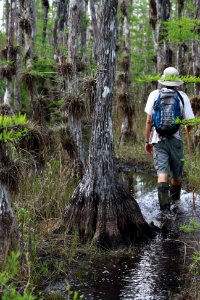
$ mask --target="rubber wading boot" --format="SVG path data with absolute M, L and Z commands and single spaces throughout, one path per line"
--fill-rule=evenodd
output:
M 174 202 L 180 200 L 181 189 L 181 185 L 171 185 L 170 190 L 170 198 L 171 202 Z
M 163 210 L 170 210 L 170 204 L 169 191 L 169 187 L 168 183 L 164 182 L 159 182 L 157 188 L 158 186 L 158 198 L 160 206 L 160 209 Z

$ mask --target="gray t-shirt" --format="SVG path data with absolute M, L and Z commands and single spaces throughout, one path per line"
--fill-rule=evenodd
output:
M 181 101 L 180 100 L 181 113 L 183 117 L 183 119 L 193 119 L 194 117 L 194 116 L 189 98 L 188 97 L 184 92 L 180 91 L 179 92 L 183 98 L 184 104 L 184 108 L 183 106 Z M 144 112 L 145 111 L 149 116 L 152 116 L 153 114 L 153 107 L 155 102 L 158 97 L 159 93 L 159 89 L 158 89 L 151 92 L 147 100 L 147 101 Z M 149 143 L 155 143 L 159 142 L 162 138 L 156 131 L 154 127 L 152 127 L 152 129 Z M 179 139 L 181 139 L 181 132 L 180 130 L 173 135 L 173 136 Z M 162 88 L 168 90 L 170 89 L 164 88 Z

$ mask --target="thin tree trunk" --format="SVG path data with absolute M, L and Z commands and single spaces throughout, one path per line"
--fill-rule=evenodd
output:
M 27 69 L 31 69 L 33 67 L 32 58 L 32 52 L 33 40 L 32 36 L 33 32 L 32 23 L 31 21 L 33 17 L 31 7 L 32 1 L 30 0 L 28 0 L 27 3 L 26 7 L 21 6 L 24 8 L 22 12 L 23 14 L 24 22 L 25 20 L 26 24 L 23 28 L 24 41 L 25 57 L 25 64 Z
M 37 89 L 34 76 L 32 76 L 29 72 L 33 67 L 33 48 L 36 29 L 36 25 L 35 4 L 35 0 L 27 0 L 25 1 L 20 1 L 20 8 L 21 12 L 20 25 L 22 31 L 24 46 L 24 59 L 26 71 L 27 73 L 25 74 L 28 82 L 28 86 L 30 94 L 30 101 L 32 108 L 32 117 L 35 122 L 41 123 L 41 115 L 39 107 Z
M 46 33 L 47 29 L 48 17 L 49 5 L 49 1 L 47 0 L 42 0 L 42 3 L 44 11 L 43 27 L 43 44 L 46 40 Z
M 9 16 L 10 18 L 9 14 L 10 16 L 9 9 L 10 7 L 9 0 L 6 0 L 5 6 L 4 10 L 5 8 L 4 12 L 6 13 L 4 13 L 5 17 L 6 31 L 6 36 L 8 36 L 9 28 Z
M 21 102 L 20 85 L 21 79 L 20 72 L 19 67 L 20 69 L 21 59 L 21 52 L 22 42 L 21 38 L 22 34 L 21 29 L 19 25 L 20 13 L 20 11 L 16 11 L 15 20 L 16 18 L 16 35 L 17 47 L 16 64 L 16 73 L 14 83 L 14 111 L 16 112 L 20 112 L 21 110 Z
M 170 51 L 168 42 L 164 37 L 164 33 L 163 22 L 168 20 L 170 16 L 171 6 L 171 4 L 169 0 L 161 1 L 163 0 L 150 0 L 149 5 L 150 3 L 150 23 L 152 27 L 153 33 L 153 37 L 154 47 L 156 55 L 156 61 L 157 71 L 158 73 L 162 73 L 164 68 L 170 65 L 171 63 L 171 51 Z
M 97 21 L 95 7 L 94 2 L 93 0 L 89 0 L 89 5 L 91 16 L 91 20 L 93 29 L 94 41 L 94 48 L 93 46 L 94 52 L 94 57 L 96 61 L 97 59 L 97 48 L 99 32 Z
M 62 46 L 66 46 L 67 42 L 67 35 L 65 31 L 67 27 L 68 16 L 69 8 L 69 0 L 61 0 L 56 2 L 57 7 L 56 11 L 56 15 L 54 23 L 53 32 L 53 36 L 54 52 L 56 56 L 62 55 L 60 48 Z M 58 50 L 59 48 L 59 52 Z
M 177 54 L 177 66 L 179 73 L 183 75 L 186 74 L 185 69 L 185 45 L 182 41 L 181 43 L 178 43 Z M 182 0 L 178 0 L 178 15 L 179 21 L 182 17 L 182 16 L 184 5 L 184 1 Z
M 4 253 L 8 251 L 15 246 L 17 238 L 17 226 L 15 218 L 13 212 L 11 204 L 12 203 L 11 196 L 10 194 L 7 186 L 1 182 L 0 183 L 0 253 Z
M 71 84 L 69 88 L 69 93 L 75 97 L 76 97 L 79 90 L 78 84 L 77 71 L 78 46 L 78 37 L 80 33 L 79 31 L 80 17 L 80 12 L 82 5 L 82 0 L 71 0 L 69 7 L 69 28 L 68 51 L 68 61 L 72 67 L 72 79 Z M 71 110 L 68 114 L 69 125 L 70 131 L 73 137 L 75 143 L 77 147 L 77 156 L 75 164 L 80 169 L 84 168 L 85 163 L 84 162 L 83 148 L 82 131 L 81 119 L 79 113 L 78 115 Z
M 82 17 L 80 21 L 81 25 L 80 23 L 81 31 L 81 40 L 80 44 L 81 50 L 81 55 L 80 60 L 84 61 L 83 62 L 87 60 L 86 52 L 85 50 L 87 43 L 87 24 L 86 24 L 84 19 L 83 16 L 87 14 L 88 6 L 88 4 L 83 2 L 82 4 L 82 8 L 80 13 L 82 14 Z
M 59 14 L 60 10 L 59 9 L 59 3 L 57 2 L 56 1 L 57 5 L 56 13 L 53 29 L 53 40 L 54 52 L 55 58 L 57 58 L 57 54 L 58 40 L 58 28 Z
M 4 254 L 6 256 L 7 252 L 16 247 L 17 238 L 18 238 L 16 221 L 13 213 L 12 204 L 12 200 L 11 195 L 9 191 L 9 187 L 5 181 L 4 183 L 1 177 L 0 184 L 0 252 Z M 5 152 L 6 151 L 5 144 L 0 143 L 0 156 L 1 172 L 7 162 L 7 158 Z M 1 176 L 2 178 L 2 173 Z
M 8 33 L 7 38 L 8 42 L 7 53 L 7 59 L 8 63 L 12 64 L 15 62 L 11 61 L 12 56 L 11 52 L 13 48 L 14 32 L 14 18 L 16 6 L 16 0 L 11 0 L 10 3 L 10 5 L 8 7 L 9 11 L 8 28 Z M 6 88 L 4 96 L 4 104 L 6 104 L 11 107 L 12 97 L 12 90 L 13 92 L 12 85 L 12 78 L 14 74 L 12 74 L 10 73 L 8 77 L 7 75 L 6 82 Z
M 156 23 L 157 39 L 157 71 L 158 73 L 162 73 L 164 68 L 170 65 L 169 49 L 169 45 L 167 40 L 164 37 L 164 35 L 163 22 L 169 20 L 170 15 L 171 5 L 169 0 L 161 1 L 163 0 L 156 0 L 157 12 L 157 18 L 158 22 Z
M 200 77 L 200 45 L 199 40 L 193 40 L 192 43 L 192 49 L 193 67 L 193 72 L 194 76 Z M 194 16 L 196 20 L 199 20 L 200 18 L 200 0 L 195 0 L 195 6 L 196 10 L 195 12 L 195 16 Z M 195 83 L 194 87 L 196 96 L 197 95 L 200 95 L 200 83 Z M 198 35 L 200 35 L 200 29 L 198 25 L 197 24 L 196 33 Z
M 124 16 L 123 32 L 124 40 L 124 51 L 125 55 L 123 59 L 124 61 L 123 66 L 124 66 L 123 70 L 124 74 L 124 80 L 121 80 L 121 82 L 122 94 L 126 96 L 125 97 L 121 97 L 124 99 L 120 106 L 123 110 L 123 120 L 121 128 L 120 142 L 119 140 L 120 145 L 123 145 L 131 139 L 129 138 L 135 138 L 135 135 L 133 131 L 133 116 L 134 112 L 132 98 L 130 94 L 130 86 L 131 82 L 130 75 L 131 51 L 130 38 L 130 22 L 129 18 L 130 18 L 129 14 L 130 0 L 123 0 L 121 3 L 121 10 Z

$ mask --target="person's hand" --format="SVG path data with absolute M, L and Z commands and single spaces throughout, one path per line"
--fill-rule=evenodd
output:
M 146 143 L 145 144 L 145 152 L 148 154 L 152 154 L 153 152 L 153 148 L 152 144 Z

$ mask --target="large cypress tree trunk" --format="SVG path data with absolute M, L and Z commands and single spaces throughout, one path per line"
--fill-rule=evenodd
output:
M 137 236 L 153 236 L 152 231 L 148 224 L 145 222 L 138 205 L 131 195 L 126 193 L 119 184 L 117 176 L 113 137 L 113 124 L 112 120 L 113 100 L 115 73 L 115 65 L 116 55 L 115 51 L 116 43 L 116 19 L 118 0 L 101 0 L 100 9 L 100 13 L 101 27 L 99 28 L 97 88 L 92 129 L 92 136 L 90 145 L 88 166 L 81 182 L 75 190 L 71 200 L 65 209 L 64 222 L 68 232 L 78 228 L 80 237 L 84 240 L 93 240 L 101 244 L 105 244 L 111 247 L 116 247 L 122 244 L 128 244 L 134 241 Z

